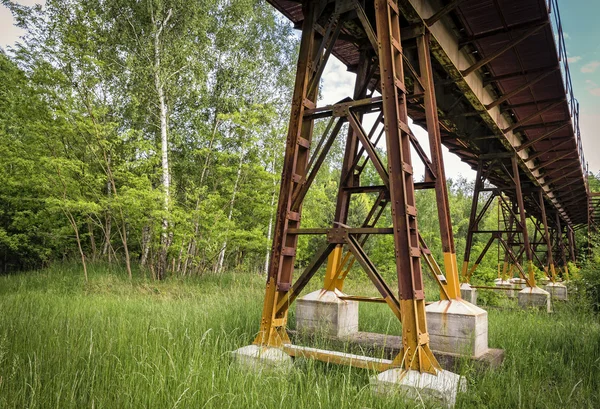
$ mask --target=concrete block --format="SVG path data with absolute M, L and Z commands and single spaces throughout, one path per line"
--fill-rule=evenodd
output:
M 545 277 L 540 280 L 543 286 L 544 284 L 544 286 L 551 282 L 551 279 L 549 277 Z
M 317 290 L 301 298 L 296 301 L 296 327 L 299 332 L 311 334 L 316 333 L 327 336 L 339 338 L 347 336 L 358 332 L 358 316 L 359 306 L 357 301 L 352 301 L 342 300 L 338 297 L 345 295 L 337 289 L 334 291 Z
M 449 408 L 454 407 L 458 392 L 466 392 L 467 387 L 467 383 L 465 378 L 449 371 L 441 370 L 435 375 L 427 373 L 421 373 L 415 370 L 406 371 L 399 368 L 395 368 L 383 372 L 370 378 L 370 384 L 373 392 L 382 395 L 398 393 L 407 397 L 418 401 L 432 399 L 437 401 Z
M 551 302 L 550 293 L 538 287 L 527 287 L 518 292 L 518 303 L 521 308 L 545 308 L 547 312 L 551 312 Z
M 293 366 L 293 362 L 291 357 L 283 351 L 281 349 L 269 347 L 263 347 L 255 345 L 248 345 L 231 352 L 235 362 L 242 367 L 255 371 L 271 370 L 289 371 Z
M 567 288 L 564 284 L 560 283 L 553 283 L 551 282 L 545 285 L 545 290 L 550 293 L 552 299 L 564 301 L 568 300 L 568 295 Z
M 521 278 L 513 278 L 510 280 L 509 281 L 513 283 L 513 285 L 516 290 L 520 290 L 526 287 L 527 283 L 527 281 Z
M 498 294 L 503 294 L 509 298 L 514 298 L 515 296 L 514 287 L 513 283 L 508 280 L 501 280 L 497 282 L 495 280 L 495 286 L 501 288 L 506 288 L 510 290 L 497 290 Z
M 486 311 L 464 300 L 442 300 L 431 304 L 426 307 L 426 316 L 431 350 L 477 357 L 488 351 L 488 316 Z
M 462 283 L 460 286 L 461 298 L 466 301 L 474 305 L 478 304 L 477 303 L 477 289 L 470 286 L 470 284 L 466 283 Z

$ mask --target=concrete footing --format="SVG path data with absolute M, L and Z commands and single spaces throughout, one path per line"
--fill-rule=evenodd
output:
M 478 304 L 477 303 L 477 289 L 470 286 L 470 284 L 466 283 L 462 283 L 460 286 L 461 298 L 466 301 L 474 305 Z
M 370 383 L 373 391 L 378 394 L 385 395 L 397 393 L 412 399 L 424 400 L 433 399 L 441 402 L 448 408 L 454 407 L 456 400 L 457 392 L 466 392 L 467 387 L 467 383 L 465 378 L 449 371 L 441 370 L 435 375 L 427 373 L 421 373 L 415 370 L 406 371 L 399 368 L 395 368 L 383 372 L 370 378 Z
M 426 306 L 427 323 L 431 350 L 476 357 L 488 352 L 488 316 L 486 311 L 464 300 L 442 300 Z
M 343 300 L 338 297 L 345 295 L 337 289 L 333 291 L 318 290 L 308 294 L 296 301 L 296 328 L 301 333 L 318 333 L 326 336 L 337 337 L 344 337 L 358 332 L 358 302 Z
M 239 365 L 254 371 L 269 370 L 274 370 L 289 371 L 293 366 L 293 362 L 291 357 L 283 351 L 281 349 L 268 347 L 262 347 L 255 345 L 248 345 L 236 350 L 231 353 L 235 362 Z
M 510 280 L 513 284 L 513 286 L 517 291 L 517 292 L 526 287 L 527 283 L 527 281 L 521 278 L 514 278 Z
M 560 283 L 554 283 L 550 282 L 545 285 L 545 290 L 550 293 L 552 299 L 564 301 L 568 300 L 567 288 L 564 284 Z
M 545 308 L 547 312 L 551 312 L 551 304 L 550 293 L 538 287 L 527 287 L 518 292 L 518 303 L 521 308 Z
M 508 280 L 501 280 L 499 281 L 495 281 L 495 286 L 501 288 L 507 288 L 510 290 L 497 290 L 498 293 L 506 295 L 509 298 L 514 298 L 515 296 L 514 287 L 513 283 Z

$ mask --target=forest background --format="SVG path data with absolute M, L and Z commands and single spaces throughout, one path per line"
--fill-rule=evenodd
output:
M 86 277 L 88 261 L 122 264 L 130 277 L 138 272 L 160 280 L 170 275 L 185 276 L 240 271 L 264 274 L 267 269 L 299 38 L 270 5 L 260 0 L 149 0 L 129 3 L 116 0 L 49 0 L 44 7 L 26 7 L 4 0 L 26 33 L 16 47 L 0 51 L 0 216 L 0 263 L 2 272 L 44 267 L 56 261 L 79 259 Z M 345 137 L 337 139 L 303 206 L 302 227 L 332 226 Z M 451 214 L 458 257 L 463 254 L 474 183 L 464 178 L 448 180 Z M 420 232 L 438 260 L 442 259 L 434 191 L 417 191 Z M 392 237 L 377 236 L 370 239 L 366 249 L 384 275 L 394 276 Z M 349 224 L 360 224 L 376 198 L 362 193 L 350 208 Z M 323 237 L 300 238 L 297 266 L 305 265 Z M 491 250 L 478 268 L 479 276 L 494 279 L 500 254 Z M 498 224 L 497 208 L 491 207 L 483 223 L 489 229 Z M 364 171 L 361 183 L 379 184 L 373 167 Z M 473 255 L 479 254 L 488 238 L 476 234 Z M 316 123 L 316 137 L 326 124 Z M 383 218 L 379 224 L 389 226 L 392 220 Z M 580 248 L 587 238 L 578 235 Z

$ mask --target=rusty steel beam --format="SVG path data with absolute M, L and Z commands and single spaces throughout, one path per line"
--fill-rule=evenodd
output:
M 287 310 L 279 311 L 277 306 L 281 298 L 287 296 L 292 286 L 292 275 L 294 268 L 298 235 L 288 234 L 288 229 L 300 227 L 301 206 L 292 209 L 292 195 L 297 184 L 305 177 L 313 128 L 313 120 L 304 118 L 304 109 L 316 107 L 318 86 L 309 94 L 308 89 L 311 82 L 315 80 L 310 62 L 317 56 L 315 25 L 318 17 L 318 9 L 316 1 L 310 1 L 303 4 L 304 19 L 293 95 L 290 119 L 286 144 L 275 227 L 261 322 L 259 333 L 254 342 L 259 345 L 280 346 L 290 341 L 285 329 L 287 318 Z M 328 245 L 323 254 L 331 250 L 332 245 Z
M 430 26 L 434 24 L 461 4 L 465 0 L 452 0 L 433 15 L 425 20 L 426 26 Z
M 545 162 L 533 169 L 535 170 L 539 170 L 555 163 L 566 159 L 568 156 L 572 155 L 572 152 L 568 152 L 568 153 L 562 155 L 554 159 L 547 162 Z
M 429 347 L 425 315 L 425 301 L 421 267 L 410 148 L 411 144 L 408 129 L 408 117 L 406 109 L 406 90 L 404 84 L 404 75 L 400 33 L 400 16 L 396 6 L 386 0 L 375 0 L 375 16 L 378 41 L 381 87 L 387 147 L 389 174 L 394 175 L 389 181 L 394 233 L 396 268 L 397 272 L 401 311 L 403 319 L 403 352 L 400 357 L 404 368 L 434 373 L 439 366 Z
M 451 299 L 460 298 L 460 287 L 451 219 L 444 165 L 441 144 L 441 137 L 432 68 L 430 48 L 430 36 L 428 32 L 424 36 L 417 38 L 417 46 L 420 70 L 424 94 L 424 103 L 426 115 L 426 120 L 433 170 L 435 177 L 435 192 L 442 247 L 447 284 L 445 289 Z
M 501 96 L 492 102 L 484 106 L 489 110 L 497 106 L 528 88 L 532 86 L 541 81 L 556 71 L 557 70 L 551 70 L 543 73 L 539 75 L 533 79 L 518 87 L 508 93 Z
M 506 133 L 514 130 L 521 127 L 533 119 L 541 115 L 546 112 L 555 108 L 563 104 L 564 101 L 559 101 L 548 105 L 544 108 L 538 111 L 519 121 L 507 128 L 503 129 L 503 132 Z
M 486 32 L 478 35 L 468 37 L 459 41 L 458 44 L 459 48 L 461 48 L 468 44 L 498 35 L 499 34 L 503 34 L 520 30 L 534 28 L 547 25 L 547 21 L 543 20 L 534 20 L 512 25 L 507 27 L 504 27 Z
M 554 71 L 558 68 L 556 65 L 544 67 L 525 71 L 519 71 L 501 75 L 483 78 L 484 85 L 487 85 L 496 82 L 517 78 L 535 74 L 539 74 L 544 73 L 550 71 Z M 518 107 L 547 102 L 552 102 L 565 101 L 565 98 L 558 99 L 554 99 L 547 101 L 537 101 L 518 105 Z
M 515 40 L 509 41 L 509 43 L 487 56 L 483 58 L 479 61 L 475 63 L 465 70 L 462 70 L 462 75 L 467 76 L 473 72 L 497 58 L 506 52 L 541 30 L 548 23 L 533 27 L 524 33 L 518 38 Z

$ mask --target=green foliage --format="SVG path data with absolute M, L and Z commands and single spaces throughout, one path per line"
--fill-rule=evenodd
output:
M 573 263 L 569 263 L 569 274 L 573 276 L 573 287 L 579 291 L 580 296 L 588 299 L 596 311 L 600 311 L 600 246 L 597 244 L 600 244 L 598 235 L 593 235 L 591 242 L 593 245 L 591 252 L 579 270 Z
M 218 1 L 145 0 L 138 2 L 107 1 L 47 0 L 44 8 L 23 6 L 4 0 L 26 34 L 14 49 L 0 52 L 0 147 L 3 157 L 0 172 L 4 182 L 0 189 L 0 254 L 4 270 L 37 267 L 54 260 L 79 254 L 82 259 L 136 260 L 153 271 L 159 253 L 164 220 L 168 220 L 168 265 L 179 274 L 198 274 L 214 269 L 222 244 L 226 240 L 225 264 L 232 269 L 242 265 L 258 271 L 263 265 L 279 170 L 278 155 L 283 143 L 289 99 L 297 41 L 289 25 L 276 17 L 276 10 L 261 0 Z M 163 90 L 168 118 L 169 177 L 171 184 L 169 207 L 165 209 L 157 94 L 159 86 Z

